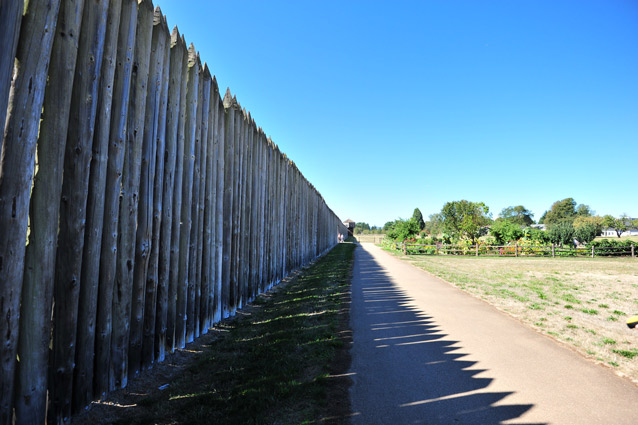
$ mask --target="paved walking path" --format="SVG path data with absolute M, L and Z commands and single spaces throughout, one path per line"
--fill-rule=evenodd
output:
M 351 321 L 354 335 L 351 372 L 354 383 L 351 389 L 353 424 L 503 424 L 507 423 L 584 425 L 589 424 L 638 425 L 638 386 L 615 375 L 606 368 L 589 362 L 573 351 L 530 329 L 478 299 L 394 257 L 371 244 L 363 244 L 356 249 L 352 288 Z

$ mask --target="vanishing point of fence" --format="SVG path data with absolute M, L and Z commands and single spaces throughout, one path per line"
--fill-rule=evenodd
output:
M 0 425 L 68 422 L 72 413 L 113 389 L 125 387 L 129 378 L 165 358 L 165 353 L 180 348 L 298 268 L 337 244 L 337 234 L 347 231 L 319 193 L 256 124 L 228 90 L 222 100 L 216 80 L 192 46 L 188 47 L 176 28 L 170 34 L 164 15 L 147 0 L 2 0 L 0 12 L 0 212 Z
M 519 245 L 518 244 L 498 246 L 494 245 L 449 245 L 445 244 L 429 245 L 401 242 L 391 242 L 385 244 L 391 248 L 401 252 L 405 255 L 454 255 L 520 257 L 529 256 L 558 257 L 574 256 L 581 257 L 589 257 L 630 256 L 635 259 L 635 247 L 633 244 L 628 246 L 618 247 L 582 247 L 568 248 L 555 245 L 541 246 Z

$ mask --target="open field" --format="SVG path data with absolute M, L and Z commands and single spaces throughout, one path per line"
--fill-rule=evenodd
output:
M 404 256 L 395 251 L 390 251 L 395 255 L 453 284 L 467 292 L 482 299 L 537 330 L 566 344 L 590 359 L 613 368 L 620 375 L 627 376 L 638 385 L 638 331 L 630 330 L 625 323 L 628 316 L 638 314 L 638 260 L 629 258 L 519 258 L 444 256 Z
M 358 234 L 360 235 L 355 235 L 356 239 L 360 242 L 361 242 L 368 243 L 366 242 L 372 243 L 379 244 L 381 241 L 385 236 L 385 234 Z
M 350 278 L 356 244 L 342 243 L 333 248 L 326 256 L 255 300 L 253 304 L 238 312 L 235 318 L 226 320 L 177 354 L 187 360 L 170 358 L 130 382 L 127 388 L 112 393 L 104 400 L 94 403 L 89 410 L 73 418 L 76 423 L 107 424 L 151 424 L 271 423 L 292 424 L 317 423 L 330 416 L 332 424 L 346 423 L 350 410 L 348 392 L 350 381 L 344 374 L 350 365 L 349 354 L 349 320 Z

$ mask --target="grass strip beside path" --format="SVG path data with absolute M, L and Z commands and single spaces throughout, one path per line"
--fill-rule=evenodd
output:
M 348 392 L 349 378 L 334 376 L 346 373 L 350 364 L 348 343 L 351 339 L 349 323 L 350 279 L 356 244 L 342 243 L 286 283 L 261 296 L 231 320 L 224 321 L 210 332 L 218 334 L 203 350 L 198 359 L 192 363 L 162 391 L 152 391 L 137 400 L 133 409 L 120 409 L 123 413 L 117 418 L 111 417 L 108 423 L 127 424 L 264 424 L 345 423 L 350 410 Z

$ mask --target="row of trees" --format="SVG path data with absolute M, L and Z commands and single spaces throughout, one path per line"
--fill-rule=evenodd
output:
M 506 207 L 500 212 L 499 217 L 494 220 L 488 206 L 481 202 L 471 202 L 466 200 L 447 202 L 439 213 L 431 214 L 428 221 L 424 221 L 419 208 L 415 209 L 412 217 L 406 220 L 400 219 L 386 223 L 383 228 L 384 233 L 391 239 L 401 241 L 419 236 L 424 243 L 444 242 L 448 243 L 466 241 L 474 244 L 480 239 L 486 243 L 499 245 L 523 240 L 538 244 L 549 243 L 567 245 L 576 241 L 582 244 L 590 243 L 606 228 L 614 229 L 618 237 L 631 228 L 638 227 L 638 219 L 632 219 L 625 215 L 617 218 L 610 215 L 598 216 L 588 205 L 577 204 L 572 197 L 555 202 L 549 210 L 544 213 L 539 222 L 546 230 L 530 227 L 535 223 L 533 218 L 534 214 L 522 205 Z

